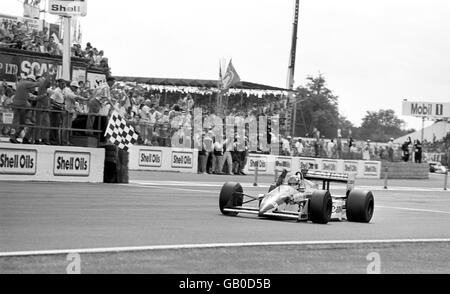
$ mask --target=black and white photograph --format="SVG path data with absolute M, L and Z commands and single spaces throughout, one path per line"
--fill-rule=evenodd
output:
M 321 281 L 300 282 L 315 275 L 450 275 L 450 186 L 448 174 L 450 163 L 450 0 L 188 0 L 111 0 L 0 0 L 0 275 L 48 274 L 55 275 L 143 275 L 163 281 L 168 292 L 174 290 L 213 293 L 238 290 L 270 291 L 291 284 L 297 292 Z

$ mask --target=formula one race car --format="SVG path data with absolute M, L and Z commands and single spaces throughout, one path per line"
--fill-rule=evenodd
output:
M 294 219 L 298 221 L 310 221 L 317 223 L 325 224 L 332 220 L 344 220 L 367 223 L 371 220 L 374 210 L 374 198 L 371 191 L 354 190 L 355 175 L 315 171 L 302 171 L 289 176 L 286 182 L 287 171 L 283 170 L 275 183 L 270 186 L 268 193 L 252 196 L 244 193 L 242 187 L 239 183 L 228 182 L 223 185 L 219 198 L 219 207 L 222 214 L 229 216 L 235 216 L 239 213 L 246 213 L 255 214 L 261 217 L 278 217 Z M 330 195 L 330 182 L 339 182 L 347 184 L 345 195 Z M 258 207 L 243 206 L 251 202 L 258 202 Z M 312 181 L 323 181 L 322 189 Z

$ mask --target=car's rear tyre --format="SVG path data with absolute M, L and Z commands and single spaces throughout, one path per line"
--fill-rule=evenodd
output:
M 372 218 L 374 210 L 374 198 L 372 192 L 368 191 L 353 190 L 349 193 L 346 205 L 346 213 L 348 221 L 368 223 Z
M 331 217 L 332 209 L 332 199 L 329 191 L 323 190 L 318 190 L 313 192 L 309 204 L 309 216 L 310 220 L 314 223 L 327 224 Z
M 243 200 L 243 191 L 242 186 L 238 183 L 230 182 L 226 182 L 223 186 L 220 193 L 219 200 L 219 207 L 222 214 L 229 216 L 236 216 L 239 212 L 232 212 L 224 211 L 224 207 L 242 206 Z

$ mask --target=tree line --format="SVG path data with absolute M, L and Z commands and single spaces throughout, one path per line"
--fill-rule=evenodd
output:
M 339 108 L 338 97 L 327 87 L 325 77 L 321 74 L 316 77 L 311 76 L 307 77 L 307 82 L 305 86 L 299 86 L 296 90 L 296 94 L 294 100 L 296 111 L 295 136 L 308 137 L 312 136 L 314 129 L 318 130 L 321 136 L 328 138 L 336 138 L 339 128 L 341 131 L 341 136 L 345 138 L 352 138 L 356 140 L 369 140 L 379 142 L 387 142 L 391 138 L 395 138 L 400 137 L 415 131 L 414 129 L 405 129 L 405 122 L 396 115 L 394 110 L 390 109 L 381 109 L 377 111 L 366 111 L 365 115 L 362 119 L 361 126 L 357 127 L 344 116 L 339 113 Z

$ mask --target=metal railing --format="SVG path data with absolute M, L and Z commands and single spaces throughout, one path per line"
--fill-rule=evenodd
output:
M 26 116 L 22 121 L 29 119 L 36 121 L 36 113 L 47 113 L 49 117 L 48 119 L 50 126 L 44 126 L 36 124 L 14 124 L 14 120 L 18 119 L 13 119 L 12 123 L 6 123 L 0 120 L 0 129 L 7 127 L 14 129 L 17 138 L 17 132 L 26 129 L 29 129 L 25 132 L 32 134 L 26 137 L 35 136 L 35 130 L 44 130 L 49 132 L 53 131 L 57 131 L 56 137 L 58 141 L 55 145 L 65 145 L 65 142 L 69 142 L 74 132 L 84 133 L 85 136 L 95 136 L 98 141 L 96 142 L 100 142 L 104 131 L 101 129 L 102 125 L 95 118 L 92 124 L 93 127 L 97 125 L 97 128 L 87 129 L 88 120 L 92 117 L 104 117 L 106 116 L 96 113 L 86 113 L 72 112 L 65 110 L 60 110 L 49 108 L 41 108 L 9 105 L 11 106 L 0 106 L 0 113 L 13 113 L 13 116 L 17 114 L 13 110 L 22 110 L 32 112 Z M 86 116 L 86 128 L 82 128 L 64 127 L 64 120 L 66 116 L 74 116 L 72 115 L 81 116 Z M 59 114 L 63 117 L 58 118 L 59 126 L 51 126 L 51 114 Z M 71 125 L 77 120 L 71 120 Z M 65 133 L 68 138 L 63 139 Z M 34 138 L 35 140 L 42 138 Z M 8 136 L 11 136 L 10 131 Z

